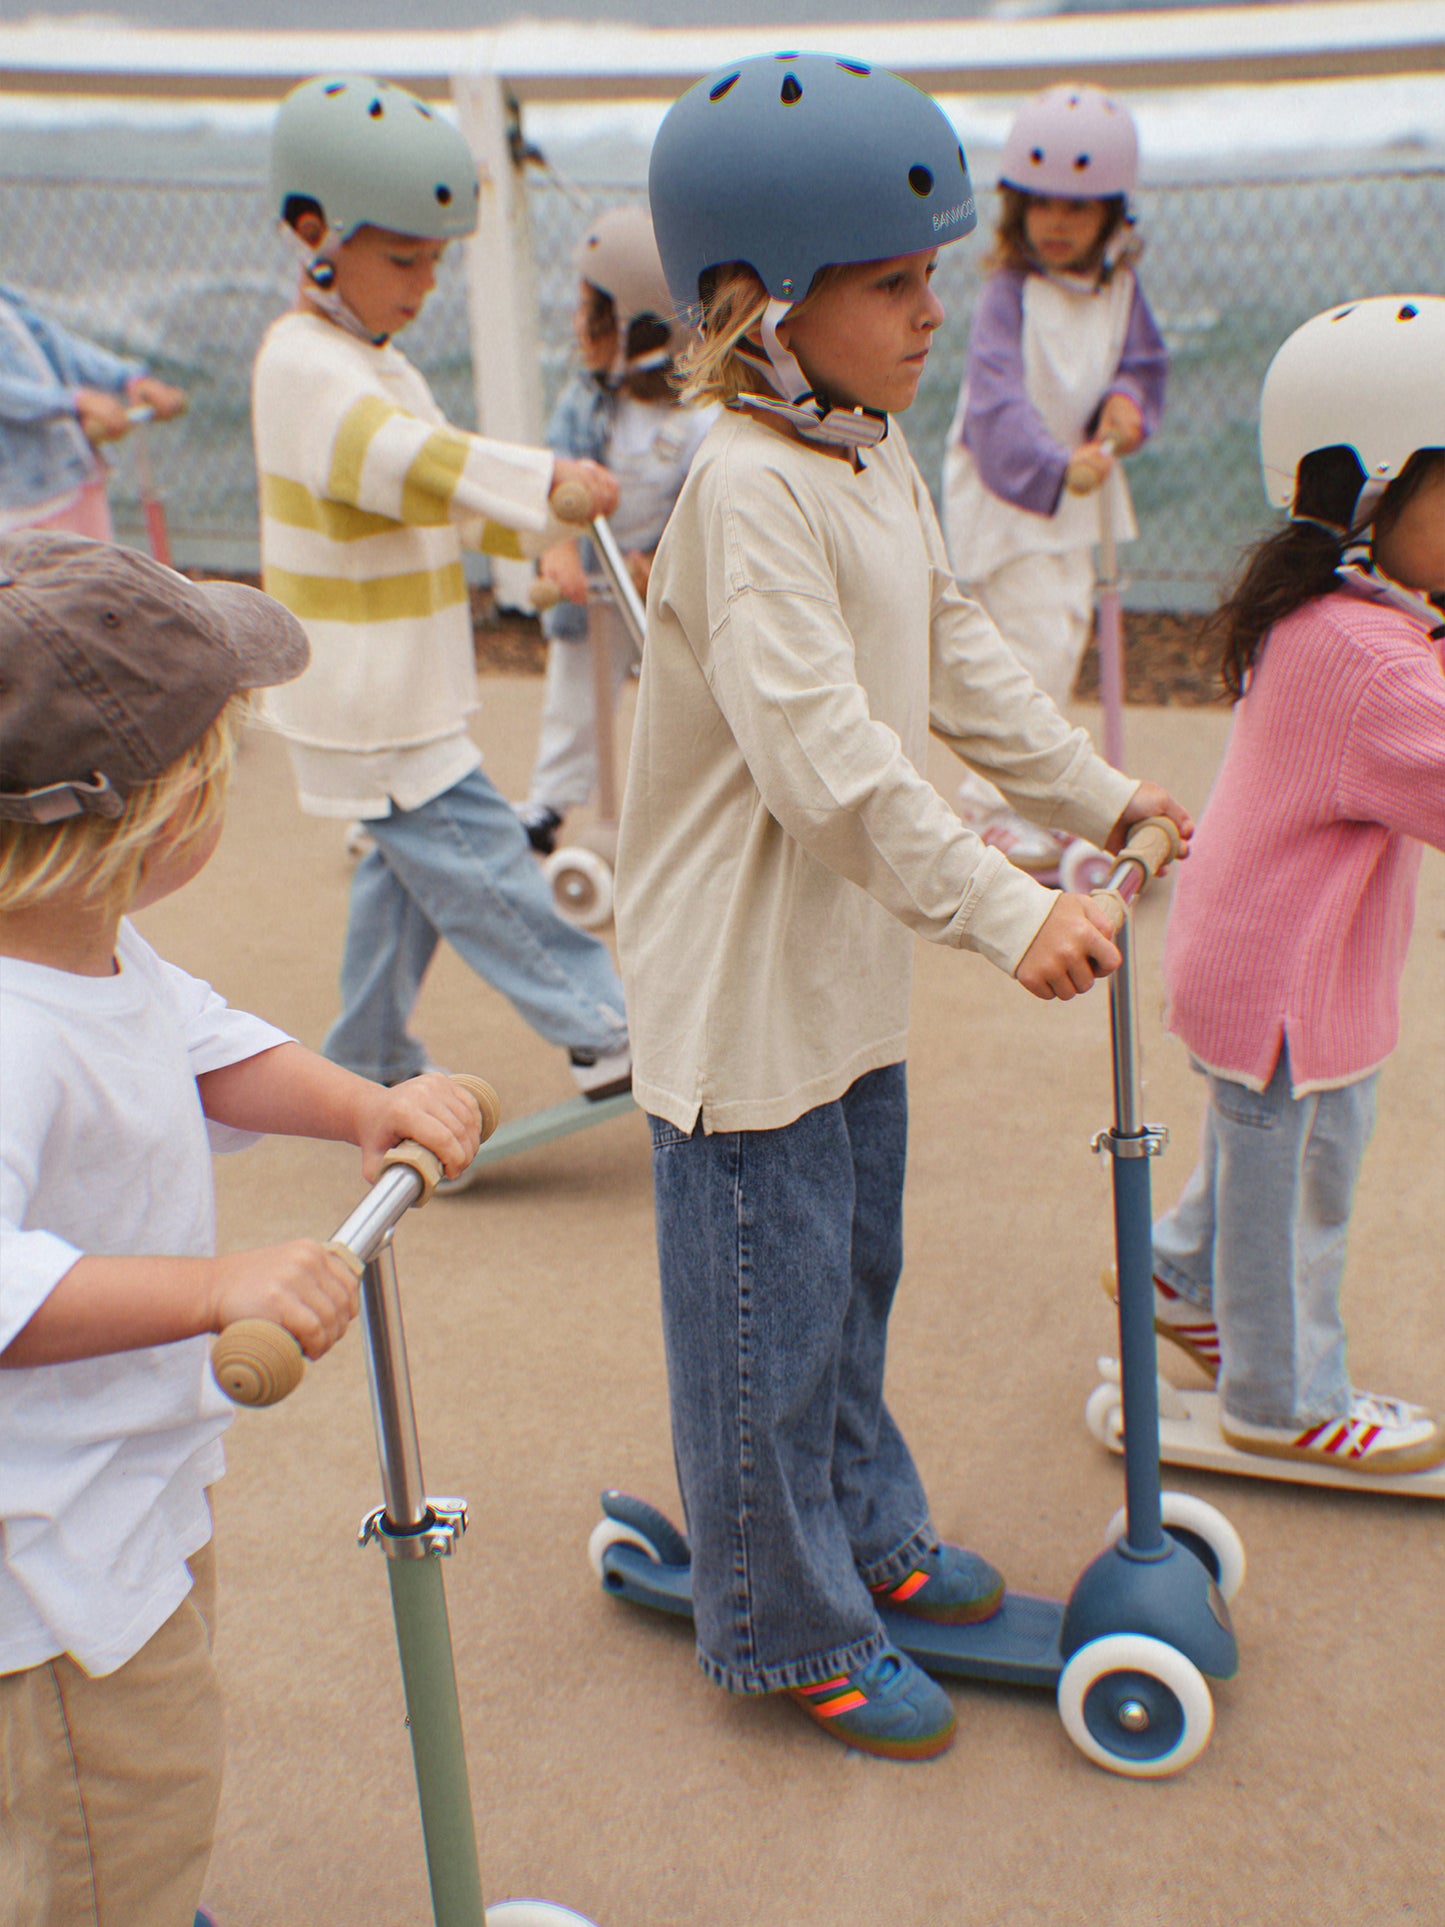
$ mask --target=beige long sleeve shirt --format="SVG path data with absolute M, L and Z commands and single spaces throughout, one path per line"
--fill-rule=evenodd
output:
M 1085 732 L 1070 727 L 1020 668 L 981 609 L 958 594 L 931 503 L 897 424 L 855 471 L 848 462 L 732 411 L 717 422 L 699 451 L 656 556 L 649 593 L 648 635 L 623 813 L 616 881 L 617 922 L 639 1104 L 684 1130 L 776 1129 L 843 1093 L 858 1076 L 906 1056 L 913 935 L 979 952 L 1012 973 L 1046 917 L 1054 897 L 966 828 L 924 774 L 929 727 L 1036 821 L 1102 840 L 1136 787 L 1095 755 Z

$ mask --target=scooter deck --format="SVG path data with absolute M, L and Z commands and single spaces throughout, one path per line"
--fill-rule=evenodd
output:
M 1416 1473 L 1390 1474 L 1361 1473 L 1321 1463 L 1285 1459 L 1241 1451 L 1224 1439 L 1219 1426 L 1217 1393 L 1210 1391 L 1183 1391 L 1161 1378 L 1159 1382 L 1160 1410 L 1160 1457 L 1165 1463 L 1238 1476 L 1346 1490 L 1359 1493 L 1445 1499 L 1445 1465 Z M 1099 1360 L 1107 1382 L 1114 1382 L 1115 1360 Z M 1111 1450 L 1121 1450 L 1119 1444 L 1110 1439 Z
M 935 1624 L 884 1609 L 880 1616 L 893 1644 L 930 1673 L 990 1679 L 1054 1690 L 1063 1666 L 1059 1638 L 1064 1607 L 1057 1600 L 1009 1591 L 1000 1609 L 991 1619 L 972 1625 Z M 655 1562 L 635 1545 L 619 1543 L 606 1547 L 601 1556 L 604 1589 L 619 1598 L 678 1616 L 692 1617 L 691 1566 Z
M 488 1166 L 637 1109 L 636 1102 L 629 1090 L 614 1096 L 595 1100 L 580 1096 L 503 1123 L 481 1147 L 465 1171 L 456 1178 L 442 1181 L 436 1189 L 440 1195 L 454 1195 L 471 1187 Z

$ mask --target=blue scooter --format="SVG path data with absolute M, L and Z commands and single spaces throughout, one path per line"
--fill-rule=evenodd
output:
M 1066 1601 L 1009 1591 L 995 1617 L 971 1626 L 933 1624 L 885 1610 L 880 1614 L 890 1639 L 929 1672 L 1053 1689 L 1068 1736 L 1092 1762 L 1131 1778 L 1160 1778 L 1184 1771 L 1206 1748 L 1214 1725 L 1209 1679 L 1232 1678 L 1239 1660 L 1228 1605 L 1243 1581 L 1245 1561 L 1240 1536 L 1218 1510 L 1189 1495 L 1161 1492 L 1153 1298 L 1149 1159 L 1162 1153 L 1168 1134 L 1143 1122 L 1129 905 L 1180 850 L 1173 824 L 1155 819 L 1136 828 L 1098 897 L 1115 909 L 1122 966 L 1109 981 L 1116 1121 L 1095 1139 L 1094 1149 L 1111 1157 L 1118 1278 L 1125 1503 L 1106 1529 L 1105 1548 L 1082 1573 Z M 692 1614 L 690 1549 L 687 1540 L 658 1509 L 625 1493 L 602 1494 L 603 1517 L 591 1535 L 588 1553 L 607 1593 L 678 1616 Z

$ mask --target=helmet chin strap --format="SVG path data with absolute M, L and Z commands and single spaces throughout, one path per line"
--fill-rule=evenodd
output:
M 815 391 L 797 360 L 777 338 L 777 327 L 796 305 L 770 297 L 761 325 L 762 355 L 745 338 L 738 346 L 774 394 L 744 393 L 734 403 L 784 422 L 806 441 L 829 448 L 859 449 L 875 446 L 888 434 L 887 413 L 862 408 L 836 409 L 826 397 Z
M 335 229 L 328 229 L 319 247 L 310 246 L 286 221 L 281 226 L 284 238 L 301 265 L 307 302 L 345 331 L 373 346 L 381 346 L 387 339 L 387 335 L 376 335 L 365 326 L 350 307 L 334 289 L 335 251 L 340 244 L 340 238 Z

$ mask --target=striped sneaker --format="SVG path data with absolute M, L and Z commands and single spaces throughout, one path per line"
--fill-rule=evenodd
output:
M 1000 1611 L 1006 1586 L 1002 1575 L 978 1554 L 942 1543 L 923 1555 L 909 1573 L 869 1588 L 879 1606 L 933 1623 L 966 1624 L 984 1621 Z
M 1211 1379 L 1217 1379 L 1220 1366 L 1220 1339 L 1217 1325 L 1210 1312 L 1192 1302 L 1155 1275 L 1154 1280 L 1154 1331 L 1181 1350 Z M 1101 1282 L 1112 1302 L 1118 1303 L 1117 1271 L 1111 1264 L 1105 1269 Z
M 1354 1390 L 1347 1415 L 1311 1423 L 1302 1429 L 1295 1423 L 1277 1427 L 1249 1423 L 1220 1410 L 1219 1423 L 1224 1440 L 1243 1452 L 1322 1464 L 1362 1474 L 1401 1474 L 1427 1470 L 1445 1462 L 1445 1427 L 1426 1409 L 1402 1400 Z
M 866 1666 L 821 1682 L 789 1690 L 789 1694 L 826 1732 L 849 1746 L 874 1755 L 903 1760 L 931 1759 L 947 1750 L 955 1738 L 955 1715 L 946 1692 L 909 1658 L 893 1647 L 887 1647 Z

